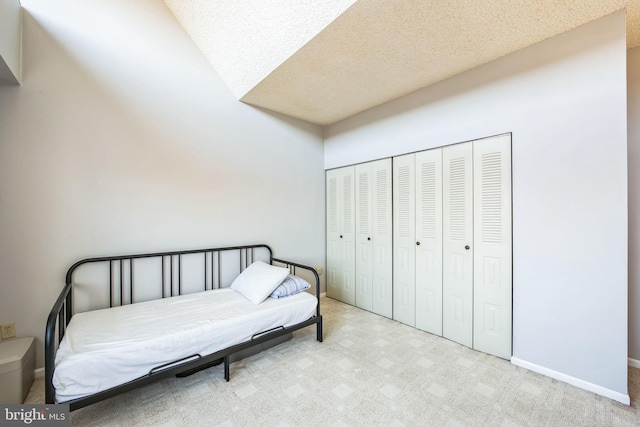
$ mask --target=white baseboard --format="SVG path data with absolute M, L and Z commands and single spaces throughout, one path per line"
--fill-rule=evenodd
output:
M 640 368 L 640 360 L 635 359 L 631 358 L 628 358 L 628 366 L 635 368 Z
M 511 359 L 511 363 L 515 365 L 541 374 L 558 380 L 611 399 L 630 406 L 630 396 L 586 381 L 576 378 L 560 372 L 556 371 L 513 357 Z
M 320 295 L 320 297 L 326 297 L 326 292 L 321 292 Z

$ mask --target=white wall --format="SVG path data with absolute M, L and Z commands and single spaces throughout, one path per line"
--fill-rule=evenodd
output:
M 22 86 L 0 86 L 0 323 L 15 321 L 18 335 L 38 337 L 38 366 L 43 366 L 43 335 L 47 314 L 63 285 L 66 269 L 77 259 L 93 256 L 250 243 L 269 243 L 276 256 L 314 265 L 324 265 L 324 182 L 322 129 L 304 122 L 264 112 L 238 102 L 160 0 L 24 0 L 24 54 Z
M 626 49 L 624 12 L 618 12 L 579 28 L 502 58 L 491 63 L 325 128 L 325 167 L 329 168 L 513 131 L 513 332 L 513 350 L 514 362 L 628 403 L 627 380 L 627 202 Z
M 21 77 L 21 9 L 19 0 L 0 0 L 0 83 L 19 84 Z
M 634 366 L 640 367 L 640 48 L 628 50 L 627 57 L 628 111 L 628 151 L 629 215 L 629 356 L 633 361 Z

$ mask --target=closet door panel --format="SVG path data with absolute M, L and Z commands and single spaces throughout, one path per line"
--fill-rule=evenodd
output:
M 367 163 L 355 165 L 355 176 L 356 182 L 355 203 L 357 210 L 355 227 L 356 233 L 355 237 L 356 243 L 356 261 L 355 265 L 356 273 L 356 284 L 355 305 L 360 308 L 371 311 L 373 304 L 373 259 L 371 238 L 372 236 L 372 203 L 373 205 L 372 193 L 371 165 Z
M 416 245 L 415 234 L 415 154 L 410 154 L 393 158 L 393 230 L 394 235 L 393 248 L 394 253 L 393 276 L 393 319 L 415 327 L 415 249 Z
M 355 300 L 355 237 L 354 198 L 354 168 L 351 166 L 327 171 L 327 202 L 327 296 L 352 304 Z
M 341 246 L 339 236 L 338 202 L 339 198 L 338 190 L 339 170 L 329 170 L 327 173 L 327 198 L 326 202 L 327 210 L 326 214 L 327 220 L 327 296 L 336 299 L 341 299 L 341 290 L 339 285 L 338 276 L 341 265 Z
M 392 179 L 391 158 L 370 163 L 372 184 L 372 236 L 371 244 L 372 256 L 372 273 L 373 277 L 372 296 L 372 311 L 383 316 L 392 317 L 393 268 L 392 223 Z
M 341 208 L 339 212 L 340 219 L 342 219 L 342 229 L 339 236 L 339 240 L 341 247 L 341 273 L 339 278 L 341 287 L 341 300 L 349 304 L 355 305 L 355 213 L 354 205 L 355 201 L 354 192 L 354 167 L 341 168 Z
M 509 134 L 474 142 L 474 198 L 475 202 L 474 229 L 474 349 L 507 359 L 511 358 L 512 316 L 512 279 L 511 172 L 511 139 Z
M 473 344 L 473 190 L 472 142 L 443 147 L 443 304 L 443 336 L 471 348 Z
M 437 335 L 442 335 L 442 187 L 442 149 L 437 149 L 416 153 L 415 162 L 416 182 L 416 256 L 415 283 L 415 299 L 416 307 L 415 319 L 416 327 Z

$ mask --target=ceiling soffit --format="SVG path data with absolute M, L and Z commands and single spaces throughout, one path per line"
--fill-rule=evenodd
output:
M 454 0 L 447 2 L 368 0 L 327 2 L 334 7 L 327 13 L 314 12 L 323 19 L 311 29 L 300 8 L 277 25 L 261 23 L 270 14 L 277 14 L 275 6 L 297 2 L 269 0 L 273 9 L 239 13 L 238 4 L 263 3 L 246 0 L 211 2 L 204 0 L 166 0 L 167 4 L 240 101 L 321 125 L 331 124 L 370 108 L 453 76 L 621 9 L 628 7 L 628 47 L 640 44 L 640 0 L 592 0 L 572 1 L 540 0 L 535 2 Z M 247 31 L 262 25 L 269 27 L 270 37 L 257 31 L 244 42 L 237 40 Z M 235 61 L 222 66 L 217 57 L 235 54 Z M 220 27 L 205 37 L 203 28 L 214 23 Z M 246 22 L 233 30 L 224 26 L 245 18 Z M 213 37 L 221 47 L 207 48 L 207 41 Z M 230 13 L 240 14 L 232 19 L 223 17 Z M 216 13 L 219 17 L 212 21 L 207 16 Z M 213 3 L 224 9 L 219 13 L 215 7 Z M 301 27 L 308 29 L 296 36 Z M 313 2 L 316 7 L 326 2 Z M 276 38 L 271 32 L 280 32 Z

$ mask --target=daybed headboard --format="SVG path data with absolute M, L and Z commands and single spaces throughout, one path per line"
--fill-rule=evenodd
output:
M 66 275 L 66 285 L 73 284 L 73 313 L 134 303 L 213 289 L 228 287 L 236 276 L 253 262 L 259 260 L 269 263 L 273 262 L 272 252 L 269 246 L 262 244 L 254 245 L 129 255 L 83 259 L 71 266 Z

